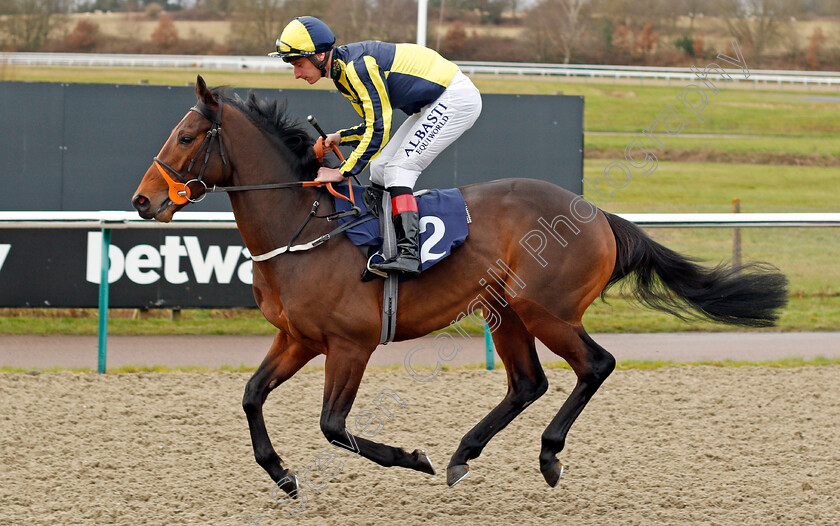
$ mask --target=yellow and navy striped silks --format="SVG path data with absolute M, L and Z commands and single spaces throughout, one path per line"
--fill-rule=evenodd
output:
M 446 88 L 458 70 L 457 66 L 430 49 L 413 44 L 395 44 L 376 41 L 364 41 L 334 48 L 331 76 L 338 90 L 349 99 L 364 122 L 352 128 L 341 130 L 341 144 L 356 147 L 340 169 L 344 176 L 350 176 L 359 174 L 387 143 L 390 137 L 393 109 L 400 109 L 410 116 L 436 100 Z

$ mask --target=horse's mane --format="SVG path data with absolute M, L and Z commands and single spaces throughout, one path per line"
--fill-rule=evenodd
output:
M 252 90 L 244 100 L 228 86 L 212 88 L 211 92 L 219 99 L 238 108 L 256 125 L 264 132 L 280 140 L 292 154 L 297 163 L 295 171 L 302 180 L 311 180 L 315 178 L 318 169 L 321 165 L 315 158 L 312 148 L 314 141 L 307 132 L 303 124 L 293 117 L 287 114 L 287 101 L 280 102 L 276 100 L 258 99 Z

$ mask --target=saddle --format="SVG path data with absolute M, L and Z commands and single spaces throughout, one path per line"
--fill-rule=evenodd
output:
M 359 223 L 347 229 L 345 233 L 366 255 L 367 263 L 361 275 L 362 281 L 370 281 L 380 277 L 384 278 L 382 328 L 380 344 L 386 344 L 393 340 L 395 331 L 399 277 L 372 269 L 370 265 L 378 259 L 386 260 L 396 255 L 396 238 L 391 217 L 391 199 L 386 189 L 369 186 L 364 188 L 358 187 L 353 190 L 355 205 L 364 214 L 371 214 L 378 219 Z M 449 256 L 452 250 L 464 242 L 468 234 L 468 225 L 471 221 L 468 209 L 459 189 L 434 190 L 415 191 L 420 217 L 421 272 Z M 349 201 L 334 198 L 336 214 L 353 209 Z M 349 186 L 343 185 L 336 188 L 340 194 L 349 195 Z M 355 217 L 339 217 L 339 224 L 353 221 Z
M 377 186 L 378 185 L 371 185 L 366 187 L 365 188 L 362 197 L 363 203 L 368 211 L 382 220 L 382 200 L 385 189 Z

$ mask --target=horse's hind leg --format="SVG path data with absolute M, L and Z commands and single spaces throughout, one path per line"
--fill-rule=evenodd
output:
M 379 443 L 353 435 L 346 428 L 346 418 L 355 399 L 370 353 L 348 343 L 341 348 L 331 346 L 326 358 L 325 369 L 325 383 L 324 398 L 320 424 L 323 434 L 332 445 L 346 449 L 385 467 L 398 466 L 412 469 L 433 475 L 435 471 L 425 453 L 418 450 L 409 453 L 402 449 Z
M 284 467 L 282 461 L 273 448 L 266 429 L 262 411 L 265 400 L 271 391 L 292 376 L 304 365 L 319 353 L 306 348 L 280 331 L 276 337 L 268 353 L 262 363 L 246 385 L 242 405 L 247 416 L 256 462 L 266 470 L 274 482 L 278 484 L 287 494 L 296 497 L 298 488 L 296 476 Z
M 547 390 L 548 384 L 537 356 L 534 337 L 529 333 L 517 314 L 508 307 L 501 311 L 501 323 L 493 333 L 493 339 L 497 350 L 505 366 L 508 380 L 508 390 L 506 396 L 494 409 L 463 437 L 447 468 L 447 483 L 451 487 L 465 477 L 469 471 L 467 461 L 478 457 L 489 441 L 527 407 Z
M 615 367 L 615 360 L 612 355 L 593 341 L 580 325 L 574 326 L 558 320 L 552 323 L 543 318 L 528 329 L 549 348 L 568 362 L 577 376 L 576 386 L 542 435 L 542 446 L 540 456 L 540 469 L 548 484 L 554 488 L 562 474 L 562 466 L 556 456 L 563 448 L 568 431 L 588 402 Z

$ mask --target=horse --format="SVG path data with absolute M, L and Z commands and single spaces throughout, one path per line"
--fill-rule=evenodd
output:
M 572 424 L 615 366 L 615 358 L 586 333 L 581 320 L 588 306 L 614 284 L 627 279 L 636 298 L 645 305 L 685 318 L 704 318 L 728 324 L 752 327 L 773 325 L 787 300 L 787 279 L 773 267 L 763 264 L 707 267 L 652 240 L 637 225 L 595 207 L 580 196 L 545 181 L 512 178 L 460 187 L 472 219 L 467 240 L 449 257 L 400 286 L 395 341 L 418 338 L 460 320 L 480 306 L 492 325 L 492 339 L 506 371 L 508 389 L 502 400 L 462 438 L 446 469 L 446 481 L 450 487 L 469 474 L 469 461 L 478 457 L 491 439 L 547 390 L 548 382 L 536 353 L 535 338 L 572 367 L 577 383 L 542 434 L 538 467 L 550 487 L 559 483 L 563 468 L 558 458 Z M 292 498 L 298 493 L 298 480 L 273 448 L 262 416 L 266 397 L 318 354 L 325 355 L 325 381 L 320 427 L 327 440 L 334 445 L 352 444 L 354 452 L 384 467 L 397 466 L 435 475 L 430 459 L 422 450 L 408 451 L 351 434 L 344 426 L 370 357 L 379 344 L 383 291 L 380 280 L 364 282 L 358 278 L 366 257 L 346 236 L 329 236 L 332 240 L 311 250 L 286 253 L 253 261 L 253 289 L 257 306 L 278 331 L 264 359 L 246 385 L 242 405 L 247 417 L 256 462 Z M 318 239 L 330 232 L 331 224 L 306 220 L 320 194 L 313 180 L 320 165 L 313 153 L 313 138 L 287 113 L 285 103 L 254 97 L 240 98 L 225 87 L 209 89 L 199 75 L 195 88 L 197 103 L 174 128 L 131 199 L 141 217 L 168 223 L 175 213 L 212 190 L 227 190 L 241 237 L 252 255 L 266 254 L 299 239 Z

